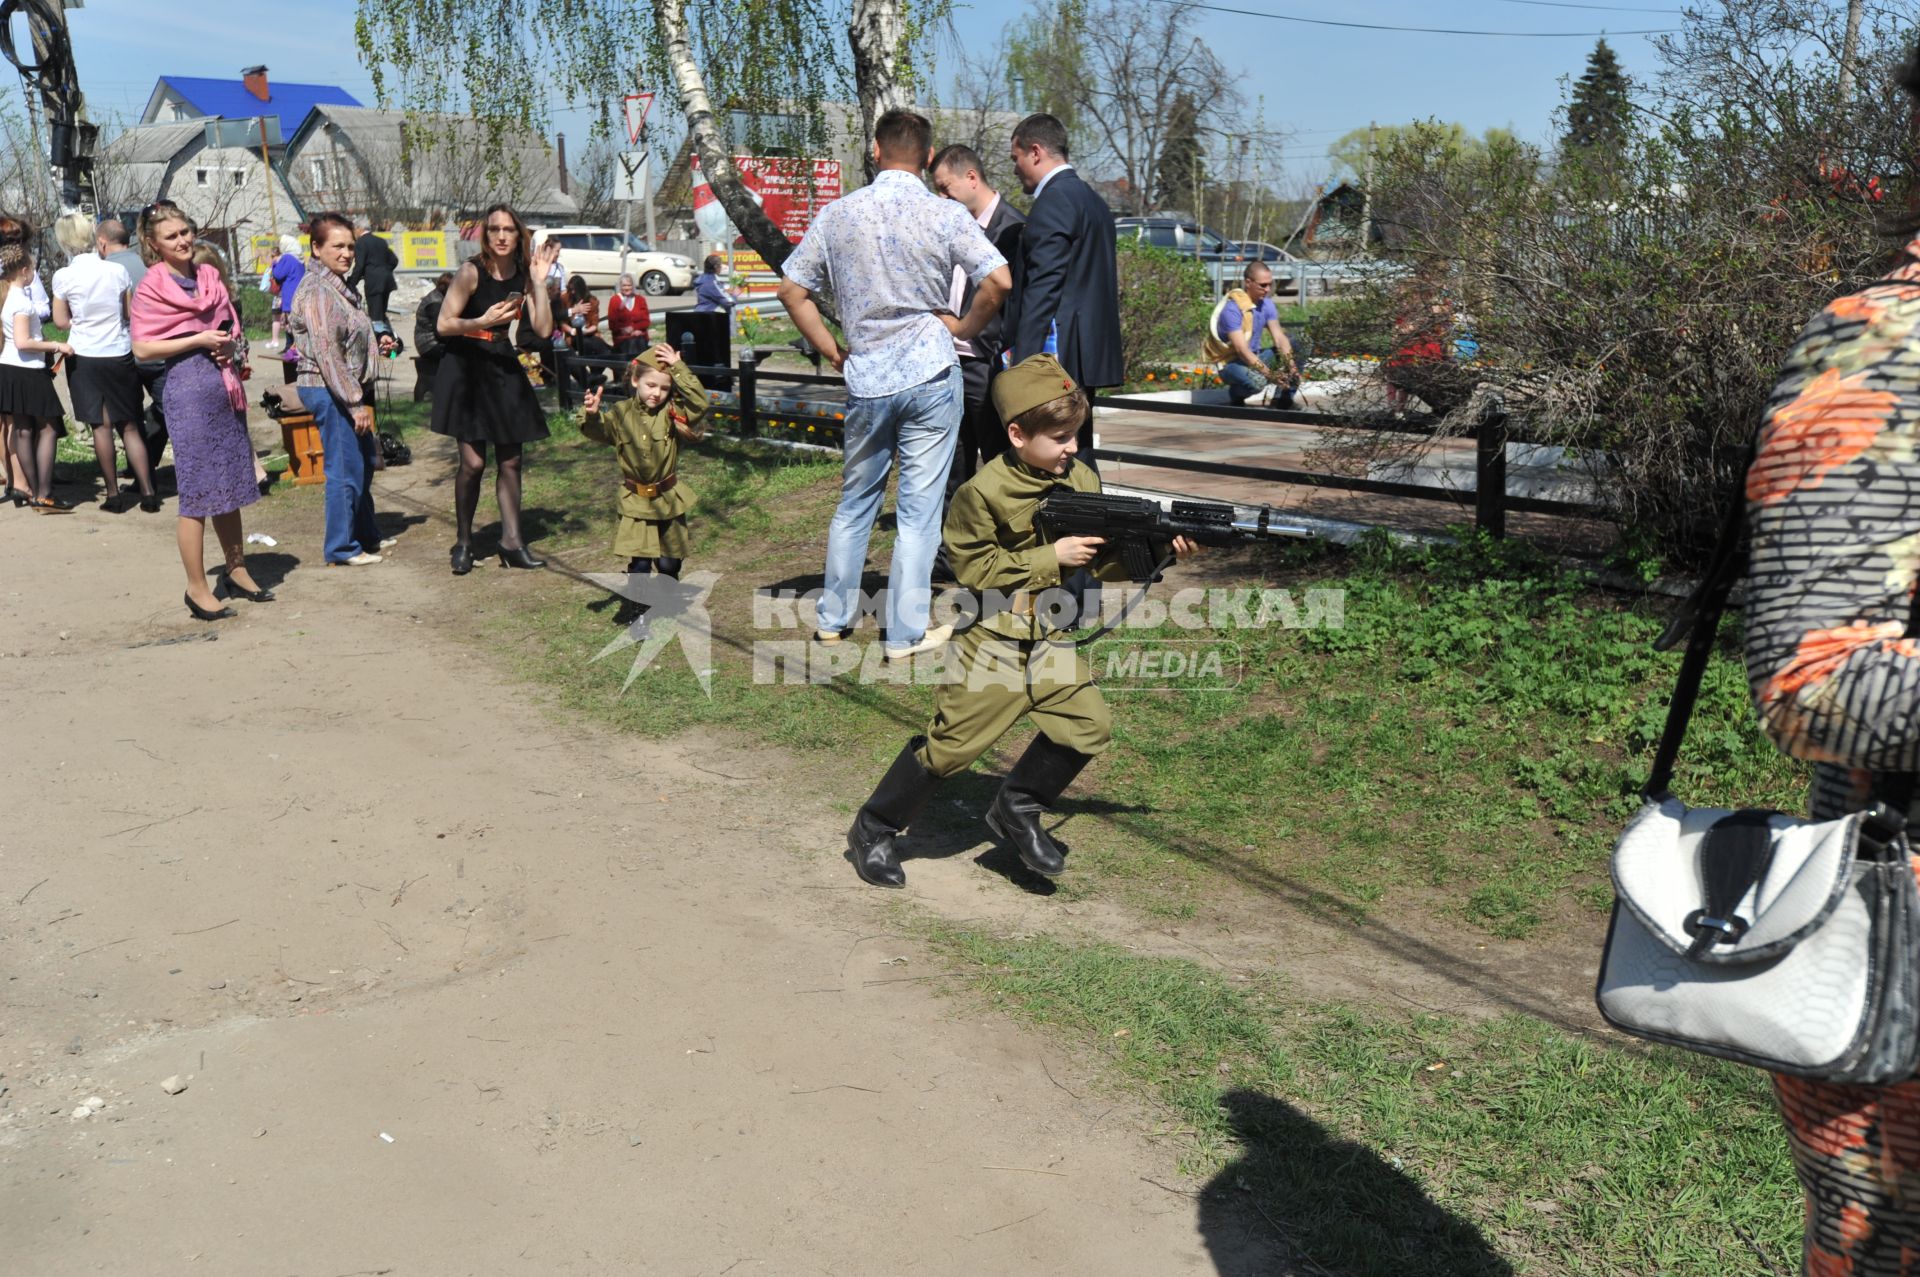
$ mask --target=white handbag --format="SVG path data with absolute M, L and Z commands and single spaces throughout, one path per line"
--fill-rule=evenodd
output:
M 1691 636 L 1641 809 L 1618 840 L 1611 861 L 1616 900 L 1596 990 L 1598 1008 L 1611 1025 L 1639 1037 L 1788 1074 L 1842 1083 L 1883 1084 L 1910 1078 L 1920 1063 L 1920 897 L 1908 858 L 1909 775 L 1878 777 L 1873 807 L 1841 818 L 1818 822 L 1764 810 L 1690 809 L 1667 790 L 1736 570 L 1744 504 L 1739 498 L 1702 588 L 1656 645 L 1664 651 L 1691 628 Z

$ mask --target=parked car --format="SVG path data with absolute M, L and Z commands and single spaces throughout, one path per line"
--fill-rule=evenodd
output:
M 617 229 L 585 226 L 563 226 L 540 229 L 533 235 L 536 245 L 550 237 L 558 239 L 562 247 L 561 264 L 570 276 L 581 275 L 592 288 L 608 289 L 616 286 L 621 273 L 633 274 L 639 291 L 654 296 L 683 293 L 692 287 L 696 272 L 694 263 L 682 255 L 650 251 L 639 237 Z
M 1237 286 L 1249 260 L 1263 260 L 1275 267 L 1277 293 L 1293 292 L 1294 282 L 1283 264 L 1293 260 L 1272 245 L 1243 245 L 1227 239 L 1211 229 L 1186 218 L 1162 215 L 1158 216 L 1116 218 L 1116 234 L 1121 239 L 1135 238 L 1195 259 L 1204 265 L 1214 286 L 1221 289 Z M 1272 251 L 1280 256 L 1272 257 L 1254 249 Z
M 1277 271 L 1282 269 L 1282 264 L 1294 262 L 1294 256 L 1275 245 L 1261 241 L 1240 241 L 1233 246 L 1237 254 L 1243 258 L 1263 261 L 1274 267 Z

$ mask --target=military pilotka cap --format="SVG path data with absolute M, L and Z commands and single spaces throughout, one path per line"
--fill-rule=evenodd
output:
M 992 382 L 992 397 L 996 411 L 1003 424 L 1015 421 L 1037 408 L 1073 392 L 1076 384 L 1053 355 L 1040 354 L 1028 358 L 997 375 Z

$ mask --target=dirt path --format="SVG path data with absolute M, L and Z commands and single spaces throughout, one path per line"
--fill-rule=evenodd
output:
M 1140 1138 L 1150 1121 L 1038 1037 L 940 998 L 918 951 L 889 931 L 891 900 L 857 888 L 831 848 L 844 822 L 823 799 L 795 805 L 779 757 L 687 741 L 671 747 L 558 726 L 456 637 L 464 608 L 529 584 L 498 569 L 447 577 L 444 522 L 412 526 L 392 562 L 370 570 L 319 568 L 315 502 L 299 497 L 257 506 L 248 526 L 281 538 L 254 569 L 281 597 L 210 629 L 184 617 L 169 515 L 38 517 L 0 510 L 10 551 L 0 590 L 0 681 L 9 727 L 0 805 L 0 1273 L 72 1273 L 1060 1273 L 1159 1274 L 1230 1272 L 1284 1271 L 1252 1237 L 1201 1239 L 1193 1201 L 1142 1179 L 1180 1185 L 1170 1148 Z M 431 455 L 391 480 L 444 507 Z M 69 1116 L 91 1095 L 107 1101 L 95 1117 Z

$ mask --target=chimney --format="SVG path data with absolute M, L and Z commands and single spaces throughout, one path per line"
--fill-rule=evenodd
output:
M 564 134 L 556 134 L 556 156 L 558 172 L 559 190 L 562 195 L 569 194 L 569 180 L 566 156 L 566 144 Z
M 270 101 L 270 92 L 268 78 L 268 68 L 263 65 L 248 68 L 243 71 L 243 84 L 246 90 L 263 103 Z

